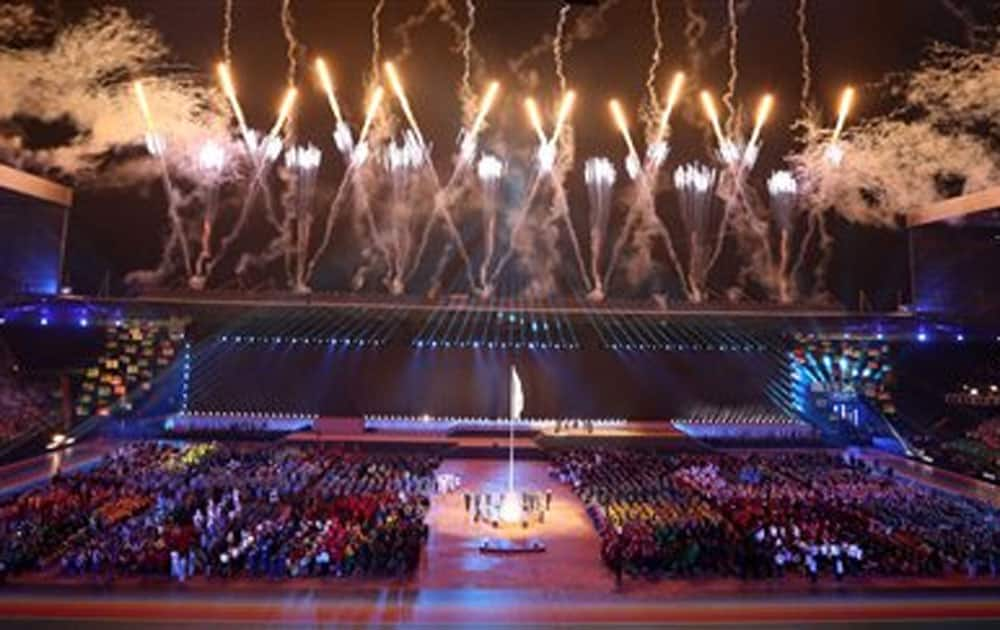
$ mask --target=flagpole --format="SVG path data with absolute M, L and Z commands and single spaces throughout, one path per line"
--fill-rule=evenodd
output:
M 515 405 L 514 384 L 516 376 L 515 366 L 511 365 L 511 403 L 510 416 L 509 439 L 509 455 L 508 492 L 514 493 L 514 417 L 516 413 Z

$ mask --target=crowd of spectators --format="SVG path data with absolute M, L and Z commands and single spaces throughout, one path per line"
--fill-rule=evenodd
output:
M 1000 480 L 1000 419 L 992 418 L 972 425 L 963 432 L 949 435 L 947 429 L 915 437 L 912 443 L 935 464 L 966 475 L 984 478 L 994 483 Z
M 344 451 L 327 445 L 234 446 L 203 443 L 181 447 L 151 442 L 129 444 L 108 455 L 91 471 L 54 477 L 49 484 L 13 497 L 0 506 L 0 566 L 4 572 L 55 571 L 74 576 L 89 575 L 108 580 L 117 576 L 228 577 L 234 576 L 279 578 L 308 576 L 401 575 L 416 568 L 427 533 L 424 518 L 435 483 L 436 458 L 419 455 L 372 455 Z
M 28 431 L 43 424 L 56 408 L 53 392 L 56 386 L 43 380 L 35 379 L 22 372 L 15 357 L 0 339 L 0 444 L 7 442 Z
M 115 410 L 126 412 L 131 410 L 137 401 L 152 391 L 155 379 L 178 357 L 184 338 L 184 322 L 180 320 L 163 320 L 127 319 L 108 323 L 105 327 L 105 340 L 103 349 L 94 364 L 85 370 L 79 388 L 75 411 L 78 418 L 88 418 L 93 415 L 108 416 Z
M 887 576 L 997 575 L 1000 570 L 1000 517 L 995 509 L 974 500 L 934 490 L 877 469 L 863 461 L 824 453 L 776 452 L 765 454 L 659 454 L 620 450 L 587 450 L 555 453 L 553 475 L 572 486 L 584 503 L 601 537 L 603 559 L 615 572 L 651 576 L 734 576 L 762 578 L 796 574 L 816 580 L 825 575 L 839 579 L 847 575 Z

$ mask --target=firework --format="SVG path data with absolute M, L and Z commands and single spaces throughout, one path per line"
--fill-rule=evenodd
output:
M 499 207 L 499 186 L 504 170 L 504 163 L 495 156 L 487 154 L 480 158 L 477 169 L 477 174 L 481 186 L 483 201 L 483 222 L 485 249 L 479 272 L 479 278 L 484 296 L 491 292 L 489 280 L 489 265 L 495 248 L 497 215 Z
M 558 111 L 555 127 L 552 136 L 549 141 L 550 144 L 555 144 L 559 139 L 563 128 L 567 121 L 575 103 L 576 97 L 575 91 L 570 90 L 565 92 Z
M 757 144 L 762 129 L 773 107 L 773 95 L 767 94 L 761 98 L 755 118 L 755 124 L 748 144 L 748 148 Z
M 598 270 L 600 263 L 600 256 L 606 240 L 611 204 L 611 194 L 617 175 L 614 167 L 609 159 L 601 157 L 588 159 L 585 164 L 584 177 L 587 187 L 590 204 L 590 214 L 589 212 L 591 255 L 590 263 L 593 288 L 592 300 L 601 301 L 604 297 L 604 286 L 601 275 Z
M 789 269 L 791 238 L 794 227 L 794 212 L 797 207 L 798 185 L 792 173 L 788 171 L 782 170 L 772 173 L 767 182 L 767 189 L 769 193 L 771 212 L 778 230 L 779 240 L 779 247 L 777 271 L 777 282 L 779 299 L 785 303 L 792 301 L 793 297 L 794 272 Z M 800 246 L 804 247 L 807 243 L 803 242 Z
M 692 301 L 699 302 L 703 300 L 706 294 L 708 275 L 718 255 L 725 229 L 725 216 L 721 214 L 715 201 L 715 191 L 718 179 L 718 171 L 697 163 L 691 163 L 677 168 L 674 173 L 674 183 L 681 216 L 690 234 L 688 268 L 688 279 L 689 297 Z
M 717 110 L 713 99 L 711 95 L 706 89 L 700 93 L 700 97 L 704 110 L 710 121 L 720 147 L 725 147 L 728 143 L 722 131 Z
M 400 78 L 395 66 L 392 62 L 385 62 L 384 67 L 391 86 L 409 123 L 419 142 L 421 147 L 426 146 L 421 132 L 411 108 Z
M 341 110 L 335 94 L 332 79 L 324 59 L 318 57 L 315 61 L 315 69 L 322 88 L 327 98 L 330 107 L 338 124 L 344 123 Z
M 294 87 L 289 87 L 286 92 L 279 110 L 278 116 L 273 126 L 268 135 L 272 137 L 278 136 L 291 114 L 292 109 L 297 98 L 297 89 Z
M 685 76 L 683 72 L 677 72 L 672 81 L 668 93 L 665 107 L 661 115 L 655 141 L 658 143 L 663 141 L 669 128 L 669 121 L 673 110 L 679 99 L 685 80 Z
M 533 129 L 538 137 L 540 144 L 544 145 L 548 142 L 544 131 L 541 118 L 537 104 L 533 98 L 525 98 L 524 106 Z
M 637 158 L 637 152 L 628 127 L 628 123 L 619 100 L 613 99 L 609 103 L 609 108 L 613 118 L 628 148 L 630 158 Z
M 224 94 L 229 102 L 240 129 L 241 134 L 245 140 L 248 136 L 248 127 L 241 106 L 237 97 L 234 84 L 229 66 L 226 62 L 217 64 L 217 72 Z
M 195 264 L 194 275 L 190 278 L 189 285 L 198 289 L 204 288 L 210 260 L 212 256 L 212 238 L 215 221 L 218 215 L 219 201 L 220 175 L 224 168 L 226 160 L 226 153 L 224 147 L 210 140 L 202 146 L 198 154 L 198 166 L 202 173 L 202 181 L 206 183 L 201 195 L 204 207 L 201 234 L 201 249 Z
M 500 84 L 494 81 L 489 84 L 484 95 L 478 112 L 475 118 L 470 130 L 463 140 L 461 147 L 461 155 L 464 160 L 469 160 L 474 155 L 478 135 L 487 115 L 492 107 L 500 88 Z
M 145 141 L 147 149 L 151 155 L 158 156 L 162 156 L 165 149 L 165 143 L 163 138 L 157 134 L 148 102 L 142 82 L 137 80 L 133 83 L 133 87 L 146 130 Z
M 843 130 L 847 118 L 853 105 L 855 95 L 855 91 L 853 87 L 846 87 L 842 93 L 839 106 L 837 122 L 832 137 L 831 142 L 835 144 L 838 140 Z

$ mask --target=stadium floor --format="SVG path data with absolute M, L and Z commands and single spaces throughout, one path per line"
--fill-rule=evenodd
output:
M 613 576 L 600 562 L 598 538 L 580 502 L 569 489 L 548 478 L 546 463 L 526 461 L 516 464 L 517 485 L 522 489 L 553 490 L 553 507 L 545 523 L 525 530 L 470 524 L 460 492 L 435 498 L 429 516 L 431 534 L 418 573 L 407 579 L 291 580 L 276 583 L 263 580 L 194 580 L 182 585 L 163 581 L 126 579 L 110 584 L 40 575 L 25 577 L 0 589 L 0 619 L 35 626 L 68 623 L 87 626 L 115 622 L 132 626 L 217 623 L 266 624 L 366 623 L 465 624 L 472 622 L 511 623 L 572 623 L 631 622 L 801 624 L 809 623 L 898 622 L 936 624 L 946 621 L 1000 620 L 1000 582 L 929 579 L 823 580 L 815 586 L 800 578 L 747 583 L 732 579 L 698 579 L 651 582 L 626 578 L 621 592 L 615 588 Z M 503 490 L 507 470 L 503 460 L 449 460 L 444 463 L 441 471 L 461 475 L 464 489 Z M 501 556 L 480 554 L 478 544 L 485 537 L 540 537 L 548 547 L 545 553 Z M 84 465 L 101 447 L 95 446 L 67 455 L 63 466 Z

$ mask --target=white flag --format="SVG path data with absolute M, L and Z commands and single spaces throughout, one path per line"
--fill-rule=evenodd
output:
M 523 411 L 525 403 L 521 380 L 517 372 L 516 366 L 511 365 L 511 372 L 510 401 L 510 416 L 512 420 L 519 420 Z

